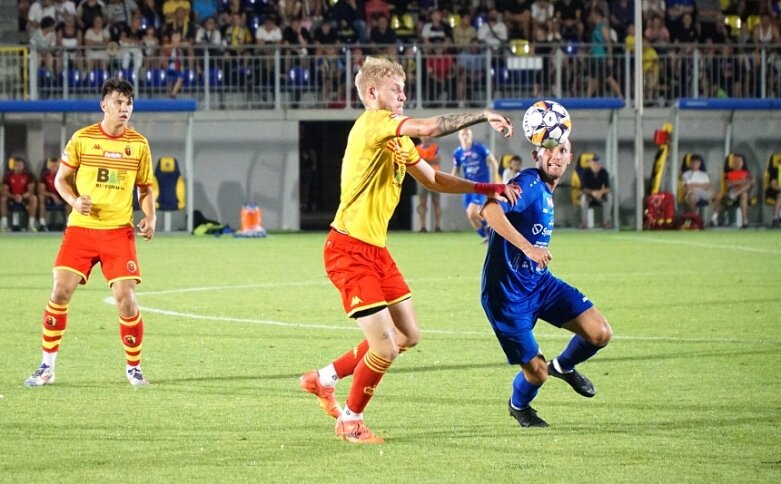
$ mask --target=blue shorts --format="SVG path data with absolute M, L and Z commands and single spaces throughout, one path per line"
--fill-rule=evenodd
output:
M 552 275 L 549 271 L 544 277 L 539 286 L 526 297 L 515 301 L 508 301 L 503 297 L 483 296 L 482 302 L 485 313 L 506 355 L 509 364 L 526 364 L 539 354 L 539 346 L 532 332 L 537 320 L 541 319 L 557 327 L 574 319 L 594 305 L 591 301 L 577 289 Z
M 482 194 L 472 193 L 468 194 L 463 194 L 463 206 L 466 211 L 470 204 L 476 204 L 481 207 L 487 200 L 487 196 Z

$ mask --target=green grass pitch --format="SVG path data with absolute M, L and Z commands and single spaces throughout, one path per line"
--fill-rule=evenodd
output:
M 479 279 L 485 247 L 470 233 L 423 234 L 390 233 L 389 246 L 411 287 L 424 338 L 418 347 L 400 357 L 385 377 L 367 411 L 367 424 L 387 441 L 382 446 L 353 446 L 336 439 L 332 420 L 319 409 L 314 398 L 298 389 L 297 377 L 306 370 L 322 366 L 361 339 L 354 323 L 343 316 L 337 292 L 325 278 L 321 260 L 324 233 L 274 234 L 263 240 L 160 235 L 151 242 L 138 241 L 143 278 L 138 294 L 146 329 L 142 364 L 152 386 L 135 390 L 127 384 L 115 310 L 99 267 L 71 301 L 68 327 L 57 363 L 57 384 L 42 388 L 26 389 L 21 383 L 40 361 L 40 318 L 51 287 L 51 265 L 60 242 L 60 235 L 0 236 L 0 482 L 777 482 L 781 481 L 781 237 L 777 231 L 716 231 L 695 233 L 557 232 L 553 238 L 551 270 L 587 293 L 609 320 L 616 336 L 608 347 L 579 368 L 595 382 L 596 398 L 584 400 L 559 380 L 548 381 L 533 404 L 551 428 L 523 430 L 507 414 L 506 403 L 515 369 L 507 365 L 479 305 Z M 535 330 L 543 352 L 551 359 L 565 346 L 569 334 L 540 322 Z M 336 388 L 341 402 L 348 392 L 349 379 Z

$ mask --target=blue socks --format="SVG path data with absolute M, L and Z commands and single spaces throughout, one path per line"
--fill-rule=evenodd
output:
M 569 372 L 573 370 L 576 365 L 588 359 L 596 354 L 601 348 L 591 344 L 578 335 L 574 335 L 567 346 L 563 351 L 556 359 L 560 367 L 563 372 Z
M 540 387 L 541 386 L 533 385 L 526 380 L 522 370 L 516 374 L 513 383 L 513 393 L 511 399 L 511 404 L 518 409 L 522 409 L 528 406 L 535 397 Z

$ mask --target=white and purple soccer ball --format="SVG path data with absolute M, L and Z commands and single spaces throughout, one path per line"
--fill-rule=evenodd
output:
M 529 107 L 523 117 L 522 126 L 524 134 L 531 144 L 539 146 L 546 148 L 553 148 L 566 141 L 571 133 L 572 123 L 569 113 L 562 105 L 554 101 L 545 100 L 535 102 L 531 107 Z

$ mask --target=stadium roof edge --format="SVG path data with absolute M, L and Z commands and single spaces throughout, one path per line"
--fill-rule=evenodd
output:
M 38 100 L 32 101 L 10 100 L 0 100 L 0 113 L 71 113 L 100 112 L 100 106 L 98 101 L 94 99 L 84 100 Z M 197 110 L 197 101 L 193 99 L 136 99 L 134 105 L 134 112 L 193 112 Z
M 626 104 L 624 100 L 619 98 L 558 98 L 553 97 L 548 98 L 561 104 L 568 110 L 600 109 L 603 110 L 624 108 Z M 499 110 L 525 110 L 534 103 L 540 100 L 539 98 L 498 98 L 493 101 L 493 108 Z

